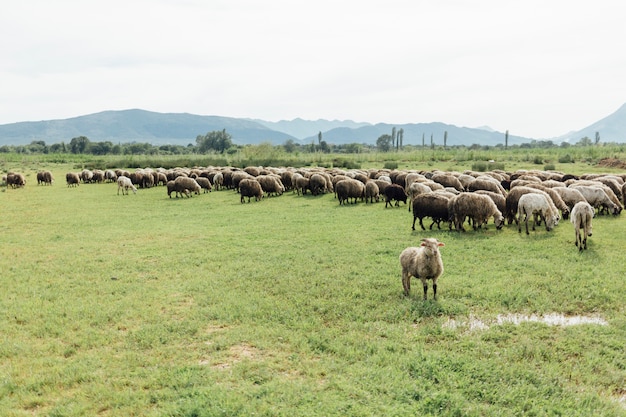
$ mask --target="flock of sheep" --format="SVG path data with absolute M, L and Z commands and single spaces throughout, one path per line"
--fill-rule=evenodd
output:
M 288 190 L 299 195 L 333 193 L 340 205 L 355 204 L 359 201 L 369 204 L 385 199 L 385 208 L 404 203 L 413 214 L 412 230 L 418 219 L 421 229 L 426 230 L 422 219 L 431 218 L 430 230 L 435 225 L 441 230 L 441 222 L 448 223 L 449 230 L 465 231 L 464 224 L 469 224 L 475 230 L 486 228 L 490 218 L 497 229 L 516 223 L 521 234 L 523 222 L 528 235 L 530 220 L 534 231 L 542 222 L 548 232 L 558 225 L 560 219 L 570 217 L 575 231 L 575 243 L 579 250 L 587 249 L 587 237 L 592 235 L 592 218 L 597 214 L 619 215 L 626 204 L 626 174 L 589 174 L 578 176 L 549 171 L 534 170 L 475 172 L 470 171 L 460 172 L 373 169 L 367 170 L 351 170 L 316 168 L 277 168 L 252 166 L 244 168 L 224 167 L 121 170 L 85 170 L 66 173 L 67 187 L 77 186 L 81 183 L 114 182 L 118 184 L 118 194 L 161 185 L 166 187 L 168 196 L 185 197 L 222 189 L 237 190 L 241 203 L 281 195 Z M 410 288 L 409 279 L 413 276 L 422 280 L 426 297 L 426 279 L 432 279 L 436 298 L 436 281 L 444 269 L 438 248 L 444 244 L 434 239 L 424 239 L 419 248 L 407 248 L 400 257 L 404 290 L 408 294 Z M 22 174 L 12 172 L 3 177 L 3 183 L 13 188 L 24 187 L 25 180 Z M 52 175 L 48 170 L 37 173 L 38 184 L 53 184 Z

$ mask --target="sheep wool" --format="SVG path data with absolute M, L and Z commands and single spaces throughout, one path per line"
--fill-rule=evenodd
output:
M 432 280 L 433 292 L 433 297 L 436 301 L 437 295 L 437 281 L 444 271 L 443 263 L 439 249 L 439 247 L 445 246 L 444 243 L 440 242 L 435 238 L 423 238 L 419 247 L 408 247 L 402 251 L 399 258 L 402 269 L 402 279 L 404 294 L 408 296 L 410 292 L 410 279 L 412 276 L 421 280 L 423 287 L 423 299 L 427 300 L 428 279 Z

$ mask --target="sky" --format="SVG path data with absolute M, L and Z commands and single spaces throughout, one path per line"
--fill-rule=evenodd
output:
M 298 118 L 398 124 L 441 122 L 463 127 L 488 127 L 513 135 L 539 139 L 552 138 L 581 129 L 613 113 L 626 102 L 626 25 L 623 21 L 626 4 L 618 0 L 605 1 L 553 0 L 549 1 L 463 0 L 314 0 L 25 0 L 4 2 L 0 16 L 0 124 L 69 118 L 109 110 L 141 109 L 166 113 L 186 113 L 278 121 Z

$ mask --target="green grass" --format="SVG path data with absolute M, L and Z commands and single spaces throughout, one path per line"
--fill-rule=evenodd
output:
M 621 398 L 626 394 L 626 324 L 624 304 L 624 218 L 594 218 L 594 232 L 586 252 L 576 250 L 571 224 L 564 220 L 550 233 L 541 228 L 527 236 L 514 226 L 477 232 L 411 231 L 412 217 L 405 206 L 385 210 L 384 204 L 340 206 L 332 196 L 282 196 L 242 205 L 234 191 L 221 191 L 186 199 L 169 199 L 163 187 L 137 191 L 137 195 L 118 196 L 114 184 L 64 186 L 64 175 L 70 166 L 53 166 L 56 182 L 52 187 L 36 186 L 33 165 L 21 170 L 28 175 L 25 189 L 0 191 L 0 292 L 0 415 L 91 416 L 215 416 L 252 415 L 279 416 L 413 416 L 417 415 L 474 416 L 526 415 L 547 416 L 626 415 Z M 422 302 L 419 281 L 414 281 L 411 297 L 403 297 L 398 255 L 407 246 L 415 246 L 424 236 L 435 236 L 447 245 L 441 249 L 446 271 L 439 282 L 439 301 Z M 445 323 L 477 319 L 493 324 L 497 316 L 516 313 L 600 316 L 609 325 L 550 326 L 540 323 L 505 324 L 474 330 L 466 326 L 451 328 Z

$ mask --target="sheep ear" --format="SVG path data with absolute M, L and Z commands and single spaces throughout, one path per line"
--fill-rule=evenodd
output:
M 440 247 L 445 246 L 445 244 L 441 242 L 438 242 L 438 246 L 442 246 Z

